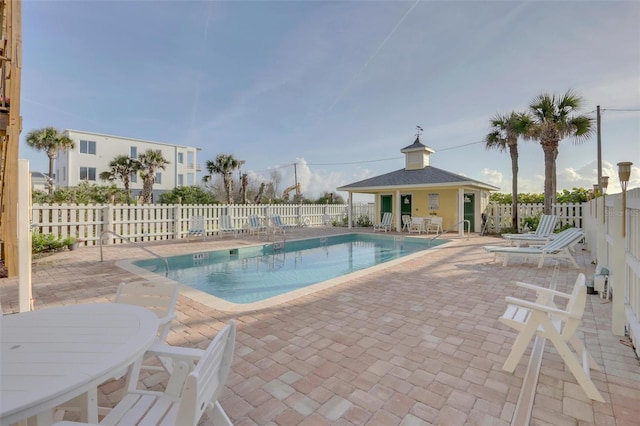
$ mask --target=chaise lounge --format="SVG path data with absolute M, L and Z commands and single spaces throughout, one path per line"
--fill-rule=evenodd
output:
M 497 256 L 499 254 L 504 256 L 503 266 L 507 266 L 510 258 L 517 257 L 524 257 L 525 259 L 529 257 L 539 257 L 538 267 L 540 268 L 544 263 L 545 259 L 554 258 L 567 261 L 573 265 L 578 270 L 578 266 L 570 250 L 576 244 L 584 238 L 584 233 L 581 229 L 575 228 L 569 228 L 557 234 L 552 240 L 543 245 L 526 247 L 504 246 L 483 246 L 486 251 L 493 253 Z

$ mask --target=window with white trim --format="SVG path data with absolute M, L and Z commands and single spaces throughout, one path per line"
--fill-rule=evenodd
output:
M 96 141 L 80 140 L 80 153 L 94 155 L 96 155 Z
M 80 167 L 80 180 L 93 181 L 97 180 L 96 179 L 96 168 L 94 167 Z

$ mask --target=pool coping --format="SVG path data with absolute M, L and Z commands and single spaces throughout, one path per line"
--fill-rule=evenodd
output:
M 440 248 L 449 247 L 457 242 L 456 240 L 449 240 L 426 250 L 422 250 L 399 258 L 347 274 L 294 290 L 256 302 L 241 304 L 230 302 L 161 275 L 140 267 L 132 263 L 141 259 L 131 259 L 116 261 L 116 266 L 145 280 L 178 285 L 180 294 L 192 300 L 214 309 L 225 312 L 236 313 L 261 310 L 271 308 L 303 297 L 312 295 L 324 290 L 332 288 L 351 280 L 366 276 L 379 271 L 414 259 L 424 255 L 432 250 L 436 250 Z M 301 241 L 311 239 L 317 239 L 317 237 L 293 239 L 288 241 Z M 258 243 L 254 245 L 242 246 L 246 248 L 264 245 L 266 243 Z M 191 253 L 182 253 L 186 255 L 200 253 L 198 251 Z

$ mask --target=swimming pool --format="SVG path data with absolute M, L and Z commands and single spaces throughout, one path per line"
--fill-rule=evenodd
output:
M 271 298 L 328 280 L 388 262 L 442 244 L 445 240 L 362 234 L 341 235 L 283 242 L 175 256 L 167 259 L 169 266 L 168 278 L 234 304 L 249 304 Z M 158 274 L 165 274 L 164 262 L 160 259 L 149 259 L 132 262 L 137 266 Z

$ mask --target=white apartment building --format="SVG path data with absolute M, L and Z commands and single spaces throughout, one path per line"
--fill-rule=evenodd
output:
M 196 174 L 200 169 L 197 160 L 197 153 L 200 148 L 94 133 L 83 131 L 66 129 L 63 133 L 74 141 L 74 149 L 66 151 L 59 151 L 56 164 L 55 187 L 70 187 L 77 186 L 82 180 L 97 184 L 105 184 L 99 177 L 100 173 L 110 170 L 109 164 L 117 155 L 127 155 L 134 159 L 149 149 L 160 150 L 163 156 L 169 163 L 164 170 L 159 170 L 156 175 L 156 181 L 154 185 L 154 200 L 160 194 L 180 186 L 188 186 L 197 184 Z M 136 175 L 131 178 L 130 188 L 134 196 L 139 195 L 142 189 L 142 179 Z M 115 182 L 119 187 L 123 187 L 122 182 Z

